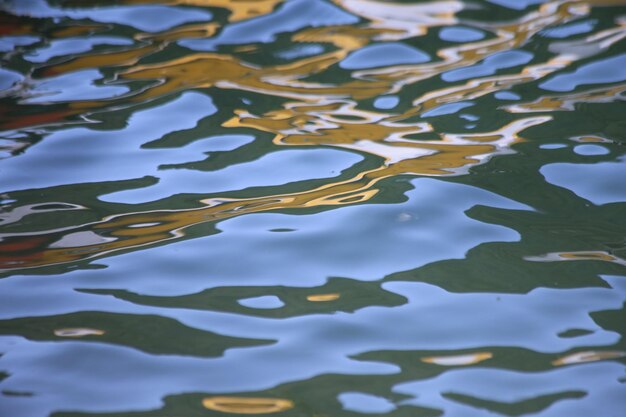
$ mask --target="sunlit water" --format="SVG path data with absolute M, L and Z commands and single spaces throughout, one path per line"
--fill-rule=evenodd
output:
M 427 2 L 356 0 L 0 0 L 0 154 L 0 417 L 185 417 L 240 414 L 323 417 L 368 415 L 472 417 L 492 416 L 617 417 L 626 416 L 626 6 L 623 1 L 449 0 Z

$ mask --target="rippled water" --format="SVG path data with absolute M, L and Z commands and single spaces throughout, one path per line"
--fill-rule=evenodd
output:
M 0 417 L 90 416 L 179 417 L 243 414 L 322 417 L 368 415 L 474 417 L 490 416 L 615 417 L 626 416 L 626 4 L 622 1 L 459 0 L 386 2 L 381 0 L 0 0 L 0 154 Z

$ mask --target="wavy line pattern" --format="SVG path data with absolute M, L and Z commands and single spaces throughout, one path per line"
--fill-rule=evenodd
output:
M 281 0 L 7 0 L 0 2 L 0 408 L 13 417 L 48 416 L 198 416 L 244 414 L 303 416 L 617 416 L 625 409 L 626 220 L 626 121 L 626 7 L 621 0 L 483 0 L 479 1 Z

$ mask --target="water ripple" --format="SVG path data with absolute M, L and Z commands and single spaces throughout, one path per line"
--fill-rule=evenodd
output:
M 487 0 L 483 1 L 273 0 L 92 0 L 0 0 L 0 411 L 8 416 L 189 416 L 279 413 L 286 416 L 349 416 L 357 414 L 404 416 L 574 416 L 617 415 L 624 409 L 626 272 L 624 73 L 626 10 L 621 0 Z

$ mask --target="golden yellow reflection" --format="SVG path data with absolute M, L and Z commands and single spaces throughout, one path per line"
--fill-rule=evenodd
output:
M 142 58 L 164 49 L 168 44 L 182 38 L 204 38 L 213 36 L 219 28 L 219 24 L 213 22 L 197 24 L 190 24 L 159 33 L 140 33 L 134 36 L 140 45 L 125 49 L 79 55 L 61 63 L 44 66 L 40 73 L 45 76 L 51 76 L 63 74 L 87 68 L 120 67 L 132 66 Z M 94 107 L 93 102 L 90 106 L 89 102 L 78 102 L 73 105 L 78 108 Z M 66 35 L 72 31 L 77 31 L 77 28 L 67 28 L 60 31 L 60 35 Z M 84 31 L 84 27 L 78 27 Z
M 598 251 L 596 252 L 567 252 L 559 253 L 558 256 L 564 259 L 573 260 L 592 260 L 611 261 L 615 261 L 617 258 L 605 252 Z
M 546 27 L 589 12 L 577 2 L 559 2 L 546 4 L 516 21 L 489 27 L 497 37 L 442 49 L 436 53 L 442 59 L 424 64 L 396 66 L 370 70 L 354 71 L 350 81 L 334 85 L 302 80 L 306 77 L 324 71 L 344 58 L 352 51 L 375 41 L 412 35 L 413 27 L 428 27 L 445 25 L 455 21 L 454 14 L 461 9 L 460 3 L 453 1 L 433 2 L 416 5 L 392 4 L 384 3 L 387 13 L 374 17 L 375 12 L 382 3 L 358 0 L 346 2 L 344 7 L 373 20 L 367 24 L 306 29 L 292 35 L 293 42 L 314 42 L 335 44 L 337 50 L 298 60 L 288 64 L 260 67 L 245 62 L 234 56 L 226 54 L 194 53 L 168 61 L 136 66 L 120 71 L 117 76 L 122 80 L 145 80 L 154 82 L 152 86 L 136 94 L 122 97 L 125 102 L 139 102 L 186 89 L 214 87 L 246 90 L 276 96 L 294 99 L 300 102 L 324 105 L 325 101 L 340 98 L 359 100 L 397 91 L 404 86 L 439 74 L 448 70 L 473 64 L 493 53 L 519 46 L 531 36 Z M 577 54 L 568 51 L 545 63 L 527 67 L 520 74 L 471 80 L 462 85 L 434 91 L 415 100 L 413 109 L 398 115 L 384 115 L 389 122 L 404 120 L 442 104 L 454 101 L 471 99 L 518 84 L 541 78 L 577 59 Z M 142 57 L 160 50 L 167 42 L 187 36 L 196 37 L 210 36 L 217 30 L 213 23 L 201 25 L 195 24 L 174 29 L 164 34 L 139 34 L 137 39 L 153 39 L 152 43 L 129 50 L 108 53 L 101 57 L 89 55 L 80 56 L 73 61 L 42 69 L 44 74 L 56 74 L 88 67 L 134 65 Z M 100 101 L 78 101 L 70 104 L 73 115 L 81 109 L 90 109 L 115 104 Z M 601 35 L 596 34 L 586 41 L 601 43 L 604 49 L 617 40 L 602 39 Z M 417 16 L 402 10 L 420 8 L 420 12 Z M 302 123 L 317 123 L 316 118 L 308 116 Z M 260 118 L 272 118 L 271 114 Z
M 309 301 L 314 302 L 327 302 L 336 300 L 340 298 L 342 296 L 338 293 L 329 293 L 327 294 L 315 294 L 309 295 L 305 298 Z
M 608 103 L 623 99 L 622 96 L 626 91 L 626 84 L 622 84 L 615 86 L 605 88 L 567 94 L 544 96 L 529 103 L 520 103 L 502 107 L 506 110 L 512 113 L 525 113 L 542 112 L 565 111 L 571 111 L 575 110 L 575 105 L 579 103 Z
M 285 0 L 123 0 L 127 4 L 151 4 L 158 3 L 166 5 L 180 5 L 202 7 L 208 7 L 223 8 L 231 11 L 228 19 L 232 22 L 249 19 L 267 14 L 272 12 L 278 4 L 282 3 Z
M 390 10 L 417 7 L 422 11 L 417 18 L 402 18 L 403 14 L 397 11 L 391 12 L 364 26 L 344 26 L 303 30 L 293 35 L 294 42 L 331 42 L 340 49 L 287 64 L 261 68 L 245 63 L 231 55 L 198 53 L 160 63 L 138 66 L 119 73 L 122 79 L 142 79 L 158 81 L 157 85 L 133 97 L 132 101 L 139 101 L 178 91 L 184 88 L 203 88 L 212 86 L 241 89 L 307 101 L 333 97 L 349 97 L 357 100 L 395 91 L 404 85 L 435 75 L 447 70 L 472 64 L 493 53 L 517 46 L 535 33 L 547 26 L 576 16 L 576 11 L 571 2 L 545 5 L 516 23 L 493 28 L 497 38 L 443 49 L 437 53 L 444 60 L 431 63 L 353 72 L 353 80 L 339 85 L 327 85 L 311 82 L 303 82 L 302 78 L 319 72 L 340 61 L 351 51 L 376 40 L 398 37 L 401 31 L 407 37 L 413 29 L 406 33 L 407 27 L 417 27 L 413 19 L 422 19 L 425 27 L 451 24 L 454 12 L 460 10 L 460 3 L 451 1 L 427 3 L 407 6 L 400 4 L 388 5 Z M 134 57 L 127 52 L 119 56 L 109 55 L 109 65 L 131 65 L 148 51 L 139 51 Z M 377 2 L 367 1 L 350 2 L 349 6 L 368 16 L 368 10 L 378 7 Z M 184 27 L 172 30 L 168 38 L 172 40 L 198 29 Z M 59 67 L 48 70 L 54 73 L 88 65 L 84 57 L 81 63 L 70 67 Z M 477 94 L 486 94 L 495 88 L 485 92 L 485 83 L 468 86 Z M 510 80 L 509 84 L 528 81 L 524 79 Z M 433 106 L 417 104 L 422 111 Z M 212 27 L 205 35 L 209 36 L 215 31 Z M 146 49 L 159 47 L 151 43 Z M 434 104 L 445 102 L 440 97 Z M 550 68 L 555 63 L 551 61 L 547 64 Z M 543 67 L 539 75 L 545 75 Z M 93 107 L 87 103 L 83 103 L 85 107 Z M 159 39 L 168 39 L 165 34 Z M 472 97 L 466 93 L 464 99 Z M 409 117 L 411 113 L 402 116 Z
M 154 80 L 158 82 L 153 87 L 128 99 L 134 101 L 141 101 L 192 88 L 206 88 L 214 86 L 225 89 L 238 89 L 293 99 L 312 100 L 320 96 L 351 97 L 359 99 L 383 94 L 388 88 L 385 83 L 368 82 L 357 80 L 351 81 L 339 86 L 328 86 L 320 83 L 296 81 L 299 78 L 316 73 L 339 61 L 346 53 L 342 51 L 336 51 L 288 64 L 262 68 L 242 61 L 232 56 L 224 54 L 204 53 L 193 54 L 164 63 L 136 66 L 119 74 L 121 78 L 127 80 Z
M 393 66 L 377 69 L 354 71 L 353 76 L 357 78 L 376 80 L 385 80 L 394 85 L 394 90 L 397 90 L 403 86 L 423 80 L 453 69 L 463 67 L 474 64 L 492 54 L 520 46 L 536 33 L 548 26 L 566 21 L 584 14 L 589 13 L 587 9 L 581 10 L 577 2 L 553 2 L 542 5 L 538 11 L 530 13 L 514 22 L 502 24 L 494 24 L 488 28 L 497 36 L 476 42 L 471 42 L 438 50 L 437 55 L 441 60 L 422 64 Z M 550 67 L 559 61 L 551 60 L 543 72 L 555 69 Z M 410 112 L 402 116 L 403 118 L 415 113 Z M 571 58 L 566 61 L 571 63 Z M 559 69 L 564 65 L 558 65 Z
M 234 397 L 219 396 L 217 397 L 211 397 L 203 399 L 202 403 L 205 408 L 216 411 L 239 414 L 264 414 L 282 412 L 291 409 L 294 405 L 292 401 L 284 399 L 268 398 Z
M 489 352 L 477 352 L 469 354 L 448 356 L 437 356 L 421 358 L 421 361 L 426 363 L 439 365 L 442 366 L 463 366 L 472 365 L 492 358 L 493 354 Z
M 90 328 L 63 328 L 54 330 L 54 334 L 59 337 L 64 337 L 75 338 L 89 336 L 100 336 L 106 333 L 102 330 Z
M 358 24 L 304 29 L 292 34 L 291 41 L 297 43 L 330 43 L 336 49 L 285 64 L 264 66 L 254 65 L 233 54 L 215 53 L 192 53 L 162 61 L 138 64 L 145 57 L 163 50 L 169 43 L 184 37 L 212 37 L 219 28 L 215 23 L 190 24 L 157 34 L 136 34 L 138 45 L 129 49 L 81 55 L 69 61 L 41 68 L 42 74 L 51 75 L 92 67 L 115 66 L 117 81 L 145 80 L 151 85 L 119 99 L 73 101 L 53 112 L 17 115 L 4 123 L 5 128 L 57 122 L 71 115 L 143 102 L 181 91 L 200 88 L 238 89 L 286 99 L 279 107 L 257 114 L 251 109 L 236 109 L 221 125 L 226 128 L 245 128 L 270 133 L 276 146 L 323 146 L 366 155 L 371 165 L 351 178 L 324 184 L 310 190 L 250 198 L 213 198 L 200 201 L 202 207 L 125 213 L 84 225 L 27 236 L 21 235 L 0 244 L 6 250 L 0 253 L 0 269 L 25 268 L 75 261 L 181 238 L 188 227 L 206 222 L 215 222 L 248 213 L 278 210 L 345 205 L 369 201 L 379 193 L 381 181 L 399 175 L 445 176 L 466 174 L 471 168 L 498 156 L 512 153 L 514 145 L 523 140 L 521 134 L 525 129 L 548 122 L 552 117 L 539 114 L 515 119 L 490 131 L 467 134 L 437 131 L 423 117 L 424 113 L 445 104 L 474 99 L 517 85 L 536 81 L 566 67 L 575 61 L 603 51 L 625 36 L 624 22 L 618 20 L 617 27 L 606 29 L 572 42 L 559 42 L 548 61 L 530 64 L 513 73 L 479 77 L 448 84 L 410 97 L 412 104 L 406 111 L 360 109 L 362 100 L 400 91 L 405 86 L 439 75 L 443 72 L 474 64 L 495 53 L 520 46 L 542 29 L 589 14 L 589 5 L 578 1 L 549 2 L 513 21 L 485 24 L 484 28 L 493 35 L 482 40 L 450 46 L 437 51 L 437 59 L 422 64 L 400 65 L 353 71 L 347 81 L 334 83 L 311 81 L 310 76 L 326 71 L 357 49 L 372 43 L 403 39 L 426 33 L 432 27 L 454 24 L 464 5 L 455 0 L 414 4 L 381 2 L 370 0 L 334 0 L 339 5 L 364 20 Z M 535 102 L 505 107 L 511 113 L 547 112 L 570 109 L 577 101 L 611 101 L 624 92 L 625 84 L 581 93 L 547 96 Z M 225 7 L 232 11 L 231 20 L 249 18 L 271 12 L 280 1 L 250 0 L 234 1 L 168 0 L 162 3 Z M 551 254 L 538 260 L 574 260 L 566 254 Z M 255 45 L 239 45 L 239 50 L 248 50 Z M 611 262 L 625 263 L 609 254 Z M 125 3 L 139 3 L 144 0 L 132 0 Z
M 577 15 L 575 9 L 570 2 L 558 5 L 546 5 L 514 25 L 506 25 L 496 30 L 497 38 L 444 49 L 438 52 L 443 61 L 424 64 L 385 68 L 380 70 L 354 71 L 352 80 L 336 85 L 302 81 L 303 77 L 318 73 L 345 58 L 349 52 L 387 35 L 406 29 L 406 19 L 387 18 L 384 24 L 374 24 L 364 27 L 344 26 L 300 31 L 292 37 L 295 42 L 332 42 L 338 50 L 299 60 L 289 64 L 264 67 L 258 67 L 244 62 L 234 56 L 223 54 L 198 53 L 160 63 L 138 66 L 120 73 L 122 79 L 141 79 L 158 81 L 157 85 L 134 97 L 134 100 L 143 100 L 190 88 L 218 87 L 240 89 L 300 100 L 305 102 L 344 97 L 358 100 L 396 91 L 402 86 L 440 73 L 444 71 L 474 63 L 495 52 L 515 47 L 546 26 L 562 21 Z M 448 97 L 423 97 L 431 104 L 415 102 L 420 112 L 449 101 L 474 98 L 516 84 L 539 78 L 571 62 L 575 57 L 564 59 L 560 57 L 545 64 L 528 67 L 524 74 L 507 77 L 497 77 L 481 82 L 470 82 L 451 91 L 445 89 L 441 93 Z M 442 13 L 441 3 L 425 3 L 419 7 L 433 7 L 433 14 L 423 13 L 430 26 L 449 24 L 451 17 L 449 12 Z M 409 112 L 398 117 L 405 118 L 417 113 Z M 377 2 L 362 2 L 370 7 Z
M 101 53 L 94 55 L 89 55 L 79 56 L 68 61 L 59 64 L 46 67 L 42 72 L 44 76 L 53 76 L 89 68 L 95 68 L 111 66 L 129 66 L 134 64 L 144 56 L 162 49 L 157 45 L 146 45 L 146 46 L 125 50 Z M 73 107 L 83 108 L 88 106 L 79 102 Z
M 135 35 L 136 39 L 146 41 L 170 43 L 180 39 L 199 38 L 207 38 L 212 36 L 217 32 L 220 27 L 219 23 L 213 22 L 203 23 L 189 24 L 163 32 L 157 33 L 145 33 Z
M 584 352 L 579 352 L 565 356 L 551 362 L 555 366 L 559 366 L 583 363 L 597 361 L 614 359 L 618 359 L 626 356 L 626 352 L 620 351 L 582 351 Z
M 575 252 L 554 252 L 539 256 L 532 256 L 523 258 L 526 260 L 538 262 L 567 261 L 598 261 L 609 262 L 621 265 L 626 266 L 626 260 L 611 254 L 605 251 L 577 251 Z
M 116 215 L 85 226 L 49 231 L 45 234 L 20 237 L 19 243 L 4 243 L 6 256 L 0 255 L 0 269 L 25 268 L 61 263 L 105 255 L 124 249 L 134 248 L 180 238 L 185 234 L 184 230 L 192 225 L 223 220 L 245 214 L 275 210 L 346 205 L 368 201 L 379 192 L 378 183 L 384 179 L 399 175 L 457 175 L 465 173 L 472 166 L 483 163 L 495 155 L 509 153 L 511 145 L 521 140 L 518 133 L 529 127 L 544 122 L 547 118 L 543 116 L 514 121 L 495 131 L 479 134 L 443 134 L 440 141 L 422 141 L 399 140 L 368 148 L 366 141 L 340 145 L 380 156 L 381 162 L 379 166 L 361 172 L 349 179 L 326 184 L 310 190 L 298 192 L 243 199 L 212 198 L 200 201 L 205 207 L 191 209 L 161 210 Z M 12 249 L 16 246 L 32 248 L 27 251 Z M 80 242 L 69 248 L 70 242 Z M 77 228 L 81 229 L 80 236 L 75 232 Z
M 570 138 L 572 140 L 576 142 L 585 143 L 612 143 L 612 141 L 606 138 L 600 136 L 594 135 L 586 135 L 584 136 L 577 136 Z

